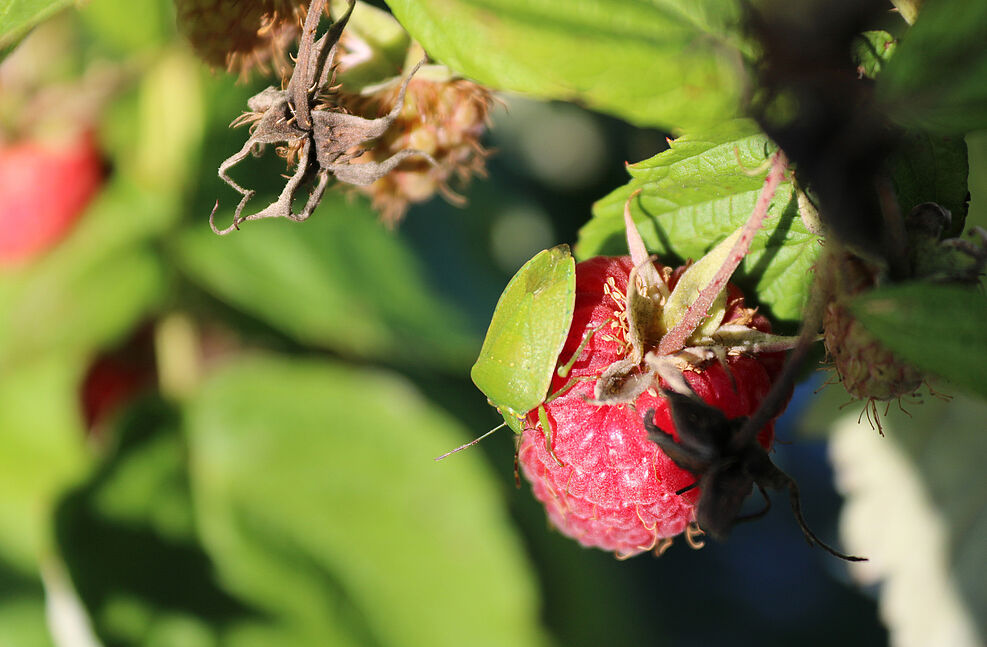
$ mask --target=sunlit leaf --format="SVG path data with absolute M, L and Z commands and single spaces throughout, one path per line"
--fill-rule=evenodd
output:
M 19 280 L 0 281 L 0 310 L 6 314 L 0 320 L 0 368 L 10 369 L 38 354 L 84 352 L 113 342 L 129 331 L 135 324 L 158 300 L 164 288 L 163 271 L 156 259 L 147 250 L 135 250 L 71 272 L 41 271 Z
M 537 604 L 520 543 L 512 531 L 496 483 L 477 453 L 464 453 L 437 464 L 432 458 L 462 443 L 465 432 L 422 399 L 405 381 L 386 374 L 337 364 L 267 358 L 236 361 L 212 377 L 201 389 L 188 416 L 193 495 L 202 537 L 223 581 L 254 605 L 318 641 L 311 644 L 420 646 L 469 645 L 542 645 Z
M 173 38 L 176 30 L 173 0 L 88 0 L 80 14 L 81 22 L 91 31 L 100 48 L 109 48 L 119 55 L 125 55 L 160 48 L 169 38 Z
M 854 57 L 858 65 L 858 69 L 866 78 L 874 79 L 894 53 L 898 42 L 888 33 L 884 31 L 866 31 L 856 38 L 854 42 Z
M 649 250 L 667 264 L 698 259 L 749 219 L 763 185 L 763 174 L 749 172 L 762 166 L 777 148 L 751 121 L 737 120 L 688 134 L 671 142 L 671 148 L 645 161 L 628 166 L 632 181 L 594 204 L 593 217 L 581 230 L 576 248 L 577 258 L 625 253 L 623 207 L 633 192 L 642 191 L 631 203 L 632 215 Z M 772 201 L 765 226 L 754 238 L 750 251 L 732 280 L 756 298 L 777 320 L 799 321 L 812 279 L 811 269 L 821 248 L 818 237 L 808 232 L 800 219 L 791 181 L 782 182 Z
M 636 124 L 677 128 L 735 116 L 744 73 L 740 62 L 743 45 L 737 31 L 741 4 L 732 0 L 671 0 L 659 3 L 630 0 L 573 0 L 565 3 L 552 0 L 393 0 L 388 3 L 400 21 L 431 56 L 465 76 L 492 87 L 541 97 L 575 101 L 622 117 Z
M 58 11 L 71 4 L 71 0 L 0 0 L 0 61 L 6 52 L 7 48 L 11 46 L 33 26 L 53 15 Z
M 16 372 L 0 373 L 0 464 L 0 555 L 13 566 L 29 571 L 36 571 L 38 559 L 52 548 L 51 518 L 54 505 L 62 490 L 82 477 L 88 465 L 88 454 L 84 446 L 84 432 L 77 410 L 77 388 L 81 370 L 80 363 L 62 357 L 21 365 Z

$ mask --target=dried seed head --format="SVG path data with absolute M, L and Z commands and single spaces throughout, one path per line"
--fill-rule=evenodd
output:
M 489 153 L 479 142 L 488 125 L 493 96 L 488 89 L 465 79 L 435 80 L 426 77 L 423 70 L 422 77 L 413 79 L 409 85 L 403 108 L 389 131 L 359 158 L 358 162 L 383 160 L 402 150 L 413 149 L 429 153 L 438 164 L 432 164 L 423 158 L 406 160 L 390 174 L 358 190 L 371 196 L 373 205 L 385 223 L 392 226 L 402 219 L 410 204 L 424 202 L 438 192 L 450 202 L 459 205 L 466 200 L 452 188 L 463 189 L 474 175 L 485 176 L 485 160 Z M 351 112 L 369 117 L 386 113 L 394 103 L 398 88 L 396 84 L 388 85 L 368 95 L 341 94 L 337 101 Z
M 878 281 L 879 272 L 867 262 L 844 250 L 829 249 L 816 266 L 817 279 L 827 300 L 823 315 L 824 343 L 844 387 L 852 397 L 867 400 L 890 400 L 911 394 L 920 386 L 924 378 L 921 372 L 895 355 L 870 334 L 851 313 L 847 303 L 855 296 L 874 288 Z
M 420 157 L 437 166 L 436 161 L 426 152 L 405 148 L 383 160 L 353 163 L 367 142 L 375 141 L 386 133 L 400 113 L 410 79 L 424 63 L 423 58 L 401 82 L 390 111 L 381 117 L 372 120 L 349 114 L 332 105 L 319 105 L 316 100 L 329 87 L 339 39 L 353 11 L 355 0 L 350 0 L 347 11 L 336 20 L 320 38 L 316 39 L 320 16 L 327 0 L 313 0 L 306 17 L 293 71 L 281 90 L 270 86 L 248 100 L 249 112 L 234 121 L 233 126 L 250 123 L 250 136 L 239 151 L 222 162 L 218 171 L 219 177 L 242 196 L 234 212 L 232 224 L 223 230 L 215 225 L 216 204 L 210 216 L 210 226 L 216 234 L 225 235 L 239 228 L 241 222 L 263 218 L 282 217 L 298 222 L 308 219 L 319 204 L 331 178 L 346 184 L 362 186 L 371 184 L 393 170 L 407 158 Z M 252 154 L 258 156 L 267 145 L 281 146 L 281 153 L 295 168 L 277 199 L 262 210 L 244 216 L 243 211 L 255 194 L 254 190 L 243 187 L 228 174 L 231 169 Z M 299 214 L 294 211 L 295 198 L 303 188 L 308 189 L 308 197 Z
M 277 74 L 283 74 L 289 70 L 286 52 L 297 36 L 307 3 L 303 0 L 254 0 L 247 2 L 232 0 L 176 0 L 177 21 L 180 32 L 189 40 L 198 55 L 210 65 L 246 76 L 254 68 L 266 70 L 269 63 Z

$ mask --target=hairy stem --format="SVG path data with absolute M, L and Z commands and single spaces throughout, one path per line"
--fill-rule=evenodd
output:
M 745 224 L 739 237 L 731 249 L 729 257 L 720 268 L 710 283 L 701 290 L 696 300 L 691 304 L 682 320 L 663 337 L 658 348 L 658 355 L 669 355 L 683 349 L 687 340 L 706 317 L 713 302 L 723 289 L 749 250 L 753 237 L 760 228 L 767 216 L 767 210 L 782 180 L 788 162 L 780 149 L 773 155 L 770 169 L 752 215 Z

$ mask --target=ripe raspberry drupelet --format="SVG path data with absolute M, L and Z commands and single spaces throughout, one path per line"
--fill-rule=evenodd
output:
M 667 401 L 653 383 L 631 403 L 603 404 L 594 399 L 594 381 L 610 366 L 625 359 L 632 352 L 627 326 L 626 297 L 633 262 L 629 256 L 614 258 L 597 257 L 577 264 L 575 309 L 569 334 L 558 363 L 565 364 L 577 351 L 587 332 L 596 331 L 578 355 L 567 378 L 555 376 L 550 393 L 555 393 L 577 378 L 576 385 L 543 405 L 552 428 L 548 443 L 535 410 L 528 415 L 519 451 L 519 463 L 538 500 L 545 505 L 550 522 L 564 534 L 589 547 L 596 547 L 627 557 L 662 546 L 662 540 L 683 533 L 694 519 L 698 488 L 676 493 L 693 484 L 696 477 L 679 467 L 649 440 L 641 415 L 654 408 L 656 425 L 677 437 Z M 766 352 L 751 356 L 723 347 L 702 360 L 673 358 L 696 395 L 731 418 L 751 415 L 768 392 L 784 362 L 783 352 Z M 727 285 L 727 307 L 720 326 L 742 327 L 770 334 L 770 322 L 746 305 L 739 288 Z M 654 264 L 672 290 L 686 268 L 675 270 Z M 767 449 L 773 440 L 773 421 L 760 430 L 758 441 Z M 659 387 L 669 386 L 661 379 Z

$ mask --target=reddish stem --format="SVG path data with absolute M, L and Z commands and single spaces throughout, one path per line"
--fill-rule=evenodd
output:
M 743 228 L 740 236 L 733 246 L 727 259 L 709 284 L 702 289 L 697 298 L 690 306 L 682 320 L 663 337 L 658 347 L 658 355 L 663 356 L 677 352 L 685 346 L 686 341 L 699 326 L 708 313 L 712 304 L 748 252 L 753 238 L 762 225 L 766 217 L 769 205 L 782 179 L 788 162 L 780 149 L 774 154 L 770 169 L 753 212 Z

